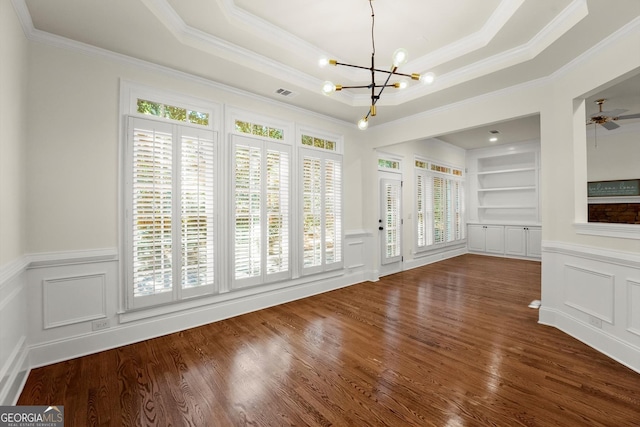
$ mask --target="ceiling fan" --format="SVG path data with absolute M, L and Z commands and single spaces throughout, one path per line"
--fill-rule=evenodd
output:
M 596 113 L 590 116 L 590 120 L 585 124 L 599 124 L 608 130 L 612 130 L 620 127 L 621 126 L 614 122 L 620 120 L 629 119 L 640 118 L 640 113 L 632 114 L 621 116 L 620 114 L 625 112 L 629 110 L 623 109 L 619 109 L 608 111 L 602 111 L 602 107 L 606 99 L 599 99 L 594 102 L 599 105 L 599 111 Z

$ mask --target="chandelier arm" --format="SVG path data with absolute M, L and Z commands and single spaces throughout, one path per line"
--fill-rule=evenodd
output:
M 374 68 L 374 71 L 377 72 L 388 74 L 393 74 L 397 75 L 411 78 L 413 77 L 411 74 L 401 73 L 400 72 L 381 69 Z M 346 63 L 336 62 L 335 65 L 339 65 L 344 66 L 356 68 L 368 70 L 371 70 L 371 67 L 367 67 L 363 66 L 348 64 Z
M 341 89 L 362 89 L 366 88 L 368 89 L 372 87 L 372 86 L 371 84 L 367 85 L 351 86 L 342 86 L 341 84 Z M 395 87 L 395 84 L 387 84 L 386 87 Z M 373 86 L 374 87 L 379 88 L 384 86 L 381 85 L 377 85 L 377 84 Z
M 346 63 L 336 62 L 336 65 L 340 65 L 350 67 L 362 69 L 369 70 L 372 68 L 363 66 L 348 64 Z M 377 70 L 375 71 L 379 71 L 381 70 Z
M 382 86 L 377 86 L 381 88 L 380 91 L 376 97 L 373 93 L 372 96 L 372 106 L 375 106 L 385 88 L 385 87 L 390 86 L 388 83 L 391 77 L 394 73 L 390 73 L 387 77 L 386 81 L 385 82 Z M 372 94 L 374 89 L 376 88 L 372 88 Z

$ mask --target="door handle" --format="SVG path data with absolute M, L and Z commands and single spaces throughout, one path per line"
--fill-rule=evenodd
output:
M 381 226 L 379 226 L 379 230 L 381 231 L 385 229 Z

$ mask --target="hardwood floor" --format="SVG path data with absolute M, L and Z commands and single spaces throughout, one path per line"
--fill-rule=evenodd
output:
M 364 283 L 213 324 L 33 370 L 19 400 L 20 405 L 64 404 L 66 426 L 438 426 L 640 426 L 640 375 L 553 328 L 537 324 L 538 311 L 526 306 L 540 295 L 540 263 L 534 262 L 467 255 L 386 277 L 375 283 Z

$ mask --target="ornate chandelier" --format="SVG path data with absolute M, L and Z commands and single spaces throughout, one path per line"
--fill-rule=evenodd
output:
M 338 62 L 337 60 L 324 58 L 320 60 L 320 66 L 332 65 L 335 66 L 343 66 L 362 69 L 369 70 L 371 74 L 371 83 L 367 85 L 347 86 L 337 85 L 329 81 L 325 81 L 322 87 L 322 91 L 325 95 L 329 95 L 335 92 L 344 89 L 362 89 L 366 88 L 371 90 L 371 105 L 366 115 L 358 121 L 358 128 L 362 130 L 367 129 L 369 117 L 376 116 L 376 105 L 382 93 L 386 87 L 391 87 L 402 89 L 408 86 L 408 82 L 405 80 L 393 83 L 388 83 L 392 75 L 407 77 L 413 80 L 418 80 L 426 84 L 432 84 L 436 76 L 431 72 L 421 75 L 416 73 L 408 74 L 397 72 L 398 67 L 406 63 L 408 58 L 408 54 L 406 50 L 402 48 L 397 49 L 392 56 L 392 65 L 390 71 L 375 68 L 375 52 L 376 54 L 374 33 L 375 25 L 375 15 L 372 0 L 368 0 L 371 8 L 371 36 L 372 44 L 371 63 L 370 67 L 361 66 Z M 376 73 L 381 73 L 386 74 L 386 79 L 383 84 L 376 84 Z M 377 88 L 379 90 L 376 95 Z

